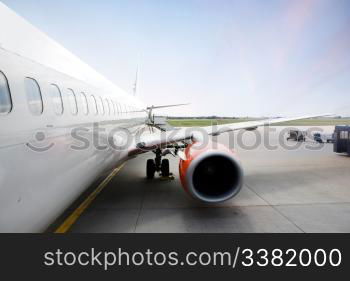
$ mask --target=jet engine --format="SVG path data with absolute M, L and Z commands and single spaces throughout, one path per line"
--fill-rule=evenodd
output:
M 243 170 L 233 151 L 221 144 L 215 142 L 211 142 L 207 144 L 196 142 L 187 146 L 184 152 L 184 157 L 180 161 L 179 166 L 179 170 L 181 182 L 186 192 L 187 192 L 194 198 L 207 203 L 218 203 L 229 199 L 238 194 L 243 184 Z

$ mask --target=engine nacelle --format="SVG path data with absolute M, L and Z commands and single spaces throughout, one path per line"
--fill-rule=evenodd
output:
M 209 203 L 215 203 L 222 202 L 229 199 L 238 194 L 243 184 L 243 171 L 239 162 L 232 151 L 222 144 L 211 142 L 207 144 L 199 143 L 190 144 L 185 151 L 186 160 L 180 160 L 179 168 L 180 178 L 185 191 L 198 200 Z

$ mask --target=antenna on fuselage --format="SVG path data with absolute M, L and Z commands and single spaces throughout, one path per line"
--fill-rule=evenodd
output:
M 137 67 L 135 79 L 133 86 L 133 96 L 136 96 L 137 92 L 138 80 L 138 76 L 139 68 Z
M 135 79 L 133 86 L 133 96 L 136 96 L 138 88 L 138 82 L 139 70 L 140 58 L 140 54 L 139 56 L 138 63 L 137 65 Z

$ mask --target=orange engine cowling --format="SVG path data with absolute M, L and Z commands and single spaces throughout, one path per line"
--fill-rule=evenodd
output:
M 243 171 L 241 166 L 234 153 L 230 149 L 223 145 L 215 142 L 211 142 L 207 144 L 195 142 L 187 147 L 185 151 L 186 160 L 181 159 L 179 165 L 179 170 L 181 182 L 185 190 L 192 196 L 201 201 L 209 203 L 215 203 L 222 202 L 231 198 L 240 192 L 243 182 Z

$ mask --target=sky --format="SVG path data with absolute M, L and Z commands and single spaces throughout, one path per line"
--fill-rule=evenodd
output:
M 148 105 L 157 105 L 177 103 L 190 103 L 187 107 L 167 109 L 159 113 L 174 116 L 288 116 L 300 114 L 332 113 L 350 116 L 350 1 L 345 0 L 191 0 L 3 0 L 2 2 L 120 87 L 131 94 L 137 65 L 140 69 L 139 74 L 138 96 Z

